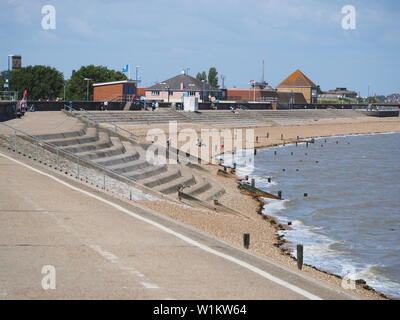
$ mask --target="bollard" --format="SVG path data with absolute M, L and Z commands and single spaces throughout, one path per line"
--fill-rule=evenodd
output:
M 250 244 L 250 234 L 246 233 L 244 233 L 243 236 L 243 242 L 244 248 L 248 249 Z
M 293 152 L 291 152 L 292 157 L 293 156 Z
M 282 198 L 282 191 L 278 191 L 278 196 L 281 200 Z
M 247 174 L 245 177 L 246 182 L 247 180 L 248 182 L 249 177 Z
M 298 142 L 295 143 L 296 147 L 298 146 Z
M 258 154 L 257 153 L 257 149 L 254 149 L 254 155 Z
M 306 144 L 307 149 L 309 144 L 307 141 Z
M 271 183 L 271 178 L 269 176 L 268 181 L 268 183 Z
M 236 171 L 237 165 L 235 162 L 233 165 L 233 169 L 235 169 Z
M 274 151 L 274 155 L 277 155 L 277 151 Z
M 253 177 L 251 180 L 251 186 L 254 187 L 255 187 L 255 180 Z
M 227 172 L 227 168 L 228 167 L 224 166 L 224 172 Z
M 299 244 L 298 246 L 297 244 L 297 265 L 299 270 L 301 270 L 303 265 L 303 245 Z
M 336 145 L 337 144 L 340 142 L 336 141 Z
M 304 197 L 308 197 L 308 193 L 304 193 Z

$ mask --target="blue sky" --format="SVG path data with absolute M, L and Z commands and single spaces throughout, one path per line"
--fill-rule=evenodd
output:
M 247 88 L 249 80 L 261 80 L 261 62 L 265 59 L 266 79 L 273 87 L 296 69 L 300 69 L 324 90 L 345 86 L 366 96 L 369 84 L 371 93 L 388 95 L 400 91 L 400 2 L 396 0 L 373 1 L 369 0 L 187 0 L 84 0 L 80 1 L 64 0 L 0 0 L 0 69 L 7 69 L 7 54 L 21 54 L 23 66 L 41 64 L 55 67 L 64 73 L 65 78 L 69 78 L 72 70 L 88 64 L 102 65 L 119 70 L 126 64 L 143 66 L 141 73 L 144 85 L 148 86 L 176 75 L 184 68 L 190 68 L 189 74 L 193 75 L 214 65 L 226 78 L 225 83 L 227 87 Z M 41 23 L 43 16 L 40 9 L 48 3 L 56 8 L 56 30 L 42 30 Z M 353 5 L 356 10 L 356 30 L 344 30 L 340 24 L 343 17 L 341 10 L 344 5 Z

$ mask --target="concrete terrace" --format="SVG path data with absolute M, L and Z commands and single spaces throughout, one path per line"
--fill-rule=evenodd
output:
M 351 118 L 366 117 L 361 112 L 350 110 L 331 109 L 321 110 L 314 109 L 308 110 L 239 110 L 235 113 L 225 110 L 210 111 L 190 112 L 177 111 L 169 109 L 160 109 L 154 112 L 150 111 L 115 111 L 97 112 L 93 111 L 87 112 L 81 112 L 81 115 L 89 119 L 98 123 L 117 123 L 131 125 L 139 125 L 164 124 L 170 121 L 175 121 L 179 124 L 199 124 L 209 126 L 248 127 L 253 127 L 273 125 L 277 125 L 298 124 L 323 119 Z

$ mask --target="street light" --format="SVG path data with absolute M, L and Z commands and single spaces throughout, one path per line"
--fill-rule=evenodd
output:
M 88 78 L 84 78 L 84 81 L 87 81 L 87 99 L 85 100 L 89 101 L 89 82 L 93 79 Z
M 140 82 L 139 77 L 138 73 L 139 75 L 139 68 L 143 68 L 141 66 L 137 66 L 135 67 L 136 71 L 136 77 L 135 75 L 136 79 L 136 82 Z

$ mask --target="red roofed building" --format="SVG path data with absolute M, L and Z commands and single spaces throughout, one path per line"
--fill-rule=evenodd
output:
M 296 70 L 284 80 L 277 86 L 277 91 L 280 92 L 293 92 L 293 93 L 297 92 L 302 93 L 307 103 L 317 103 L 317 85 L 306 76 L 299 70 Z

